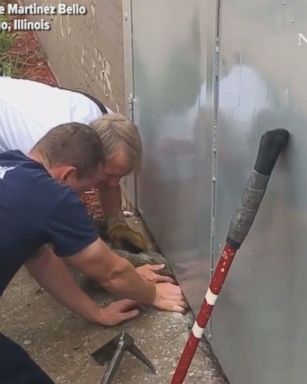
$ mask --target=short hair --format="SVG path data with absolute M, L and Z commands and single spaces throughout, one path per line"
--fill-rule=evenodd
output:
M 140 168 L 142 159 L 142 148 L 141 139 L 136 125 L 131 121 L 127 119 L 122 115 L 118 113 L 106 114 L 90 123 L 90 125 L 98 134 L 101 140 L 106 161 L 112 157 L 118 147 L 118 144 L 125 143 L 127 147 L 129 160 L 132 165 L 132 169 L 137 172 Z
M 105 160 L 100 138 L 96 132 L 90 127 L 88 125 L 75 122 L 68 123 L 59 125 L 52 129 L 36 143 L 32 150 L 38 151 L 46 161 L 50 167 L 63 164 L 68 164 L 75 167 L 77 171 L 77 177 L 80 178 L 91 175 L 96 171 L 99 164 L 105 165 Z

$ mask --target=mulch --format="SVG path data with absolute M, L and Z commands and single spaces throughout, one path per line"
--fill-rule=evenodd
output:
M 41 82 L 51 85 L 58 85 L 57 81 L 48 64 L 47 58 L 43 53 L 36 35 L 30 31 L 18 31 L 12 47 L 10 53 L 20 64 L 18 67 L 18 77 Z M 97 191 L 93 190 L 81 195 L 82 201 L 86 204 L 89 214 L 95 219 L 100 218 L 103 214 L 98 197 Z M 52 32 L 44 32 L 48 34 Z M 17 1 L 10 1 L 11 3 Z

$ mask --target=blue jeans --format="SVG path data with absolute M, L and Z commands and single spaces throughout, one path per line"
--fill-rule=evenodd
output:
M 30 357 L 27 352 L 18 345 L 0 333 L 0 383 L 3 384 L 55 384 L 34 361 Z

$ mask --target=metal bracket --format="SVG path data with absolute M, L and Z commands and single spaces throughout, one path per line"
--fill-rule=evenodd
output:
M 152 372 L 156 374 L 156 369 L 143 353 L 134 343 L 134 339 L 127 332 L 122 332 L 91 354 L 91 355 L 95 360 L 98 364 L 102 365 L 109 361 L 109 364 L 100 384 L 109 384 L 111 383 L 126 350 L 135 356 L 145 364 Z

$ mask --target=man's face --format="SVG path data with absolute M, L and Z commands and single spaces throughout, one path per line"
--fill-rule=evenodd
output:
M 103 167 L 101 163 L 97 168 L 95 172 L 91 176 L 87 176 L 80 178 L 77 177 L 77 171 L 74 167 L 68 166 L 60 168 L 54 169 L 52 170 L 52 174 L 57 180 L 65 185 L 69 186 L 74 189 L 78 193 L 80 193 L 91 189 L 97 186 L 101 179 L 101 175 L 103 171 Z
M 101 178 L 102 169 L 102 165 L 97 172 L 90 177 L 84 177 L 80 179 L 76 179 L 74 183 L 70 186 L 79 193 L 84 192 L 96 187 L 99 183 Z
M 129 160 L 127 154 L 127 149 L 124 144 L 123 144 L 118 146 L 118 147 L 114 154 L 107 160 L 102 172 L 100 179 L 102 182 L 112 187 L 118 186 L 121 178 L 128 175 L 132 172 L 132 168 Z

